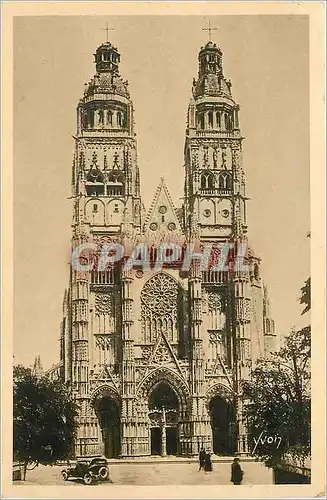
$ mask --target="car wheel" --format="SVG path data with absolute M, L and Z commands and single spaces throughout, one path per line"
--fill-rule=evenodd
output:
M 107 467 L 104 467 L 104 466 L 99 469 L 99 475 L 102 480 L 104 480 L 108 478 L 108 471 Z
M 84 476 L 84 482 L 86 485 L 90 485 L 92 482 L 92 476 L 88 473 L 87 472 Z
M 63 480 L 66 481 L 68 480 L 68 475 L 67 471 L 62 471 L 62 474 L 61 472 Z

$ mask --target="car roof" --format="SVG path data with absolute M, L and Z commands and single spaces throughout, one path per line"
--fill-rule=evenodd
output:
M 100 461 L 101 462 L 105 462 L 107 461 L 106 457 L 99 455 L 100 456 L 79 457 L 77 458 L 77 462 L 82 463 L 88 463 Z

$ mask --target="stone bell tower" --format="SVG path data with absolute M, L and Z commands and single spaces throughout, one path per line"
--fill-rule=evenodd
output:
M 72 248 L 86 243 L 96 245 L 100 248 L 107 242 L 119 242 L 140 232 L 141 218 L 140 183 L 134 128 L 133 107 L 128 88 L 128 82 L 123 80 L 119 72 L 120 55 L 116 47 L 107 41 L 97 49 L 95 55 L 95 75 L 85 86 L 84 95 L 77 105 L 77 132 L 75 138 L 75 152 L 72 175 L 72 191 L 74 204 Z M 90 272 L 78 272 L 71 269 L 70 289 L 67 295 L 68 324 L 72 328 L 65 331 L 65 379 L 71 383 L 74 394 L 80 405 L 79 437 L 77 441 L 77 453 L 104 452 L 112 456 L 117 455 L 120 445 L 120 431 L 113 420 L 108 421 L 106 409 L 97 408 L 97 400 L 90 402 L 90 395 L 109 377 L 111 381 L 116 377 L 118 382 L 113 385 L 119 393 L 121 365 L 123 372 L 122 376 L 125 393 L 133 376 L 130 359 L 129 336 L 130 321 L 127 304 L 129 300 L 129 277 L 119 275 L 121 270 L 95 268 Z M 97 449 L 100 441 L 109 449 Z
M 85 85 L 84 97 L 79 101 L 77 109 L 77 123 L 76 148 L 72 179 L 73 195 L 79 197 L 80 201 L 76 202 L 75 225 L 83 222 L 91 233 L 117 234 L 122 232 L 140 228 L 140 192 L 139 171 L 137 165 L 136 143 L 134 131 L 133 106 L 128 89 L 128 82 L 123 80 L 119 73 L 120 55 L 115 47 L 108 42 L 101 45 L 97 50 L 95 56 L 96 73 L 91 81 Z
M 185 183 L 184 212 L 185 228 L 188 238 L 201 244 L 212 244 L 217 256 L 221 256 L 221 246 L 230 244 L 233 257 L 233 266 L 221 271 L 202 271 L 195 265 L 190 282 L 191 296 L 195 297 L 192 312 L 192 328 L 193 396 L 199 405 L 204 396 L 202 388 L 211 370 L 207 354 L 214 344 L 215 352 L 220 352 L 222 372 L 226 375 L 226 382 L 233 394 L 236 414 L 237 449 L 239 453 L 247 452 L 246 437 L 242 416 L 241 383 L 249 378 L 252 365 L 256 358 L 264 354 L 262 297 L 263 291 L 259 269 L 260 261 L 248 246 L 247 234 L 245 178 L 242 162 L 242 140 L 239 123 L 239 106 L 232 96 L 231 83 L 224 75 L 221 49 L 210 40 L 200 51 L 198 58 L 199 66 L 197 79 L 193 79 L 192 94 L 188 110 L 185 150 Z M 235 256 L 241 247 L 246 268 L 239 268 Z M 210 318 L 211 313 L 220 316 L 220 323 L 213 324 Z
M 245 188 L 244 175 L 241 158 L 242 150 L 242 138 L 240 134 L 238 114 L 239 108 L 232 96 L 231 89 L 231 82 L 224 77 L 222 59 L 222 52 L 214 43 L 208 42 L 199 52 L 199 62 L 198 79 L 193 81 L 192 94 L 188 112 L 185 152 L 185 206 L 187 217 L 187 228 L 190 235 L 198 235 L 202 241 L 218 242 L 223 241 L 246 234 Z

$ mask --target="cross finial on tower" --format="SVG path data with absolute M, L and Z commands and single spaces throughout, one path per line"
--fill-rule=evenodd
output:
M 209 19 L 208 24 L 208 28 L 202 28 L 203 31 L 208 31 L 208 34 L 209 42 L 211 41 L 211 37 L 212 31 L 217 31 L 218 29 L 219 28 L 211 27 L 211 23 Z
M 101 31 L 106 31 L 106 42 L 109 42 L 109 31 L 113 31 L 115 29 L 113 28 L 109 28 L 108 23 L 106 23 L 106 28 L 101 29 Z

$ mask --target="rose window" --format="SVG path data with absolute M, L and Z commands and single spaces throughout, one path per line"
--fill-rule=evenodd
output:
M 150 309 L 154 313 L 160 315 L 164 315 L 168 314 L 176 308 L 178 296 L 178 286 L 173 278 L 165 274 L 158 274 L 146 282 L 143 288 L 141 296 L 142 301 L 146 307 Z

